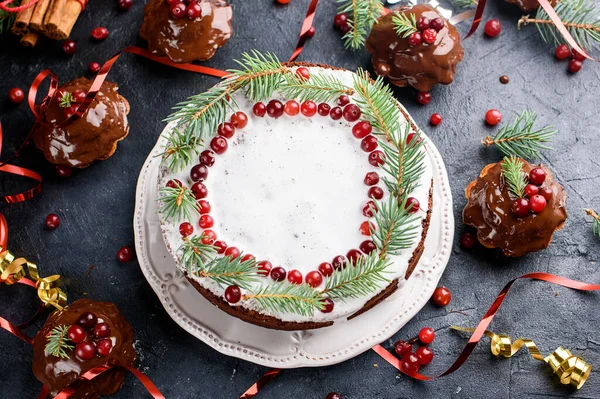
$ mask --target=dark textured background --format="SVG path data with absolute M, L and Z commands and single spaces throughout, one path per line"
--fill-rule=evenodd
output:
M 582 209 L 589 206 L 600 208 L 600 165 L 597 154 L 600 143 L 597 119 L 600 68 L 588 61 L 578 75 L 568 75 L 565 64 L 554 60 L 552 47 L 542 43 L 534 26 L 517 31 L 518 9 L 494 0 L 485 13 L 501 19 L 504 30 L 498 38 L 486 39 L 481 30 L 465 42 L 465 57 L 451 86 L 434 88 L 432 102 L 426 107 L 415 105 L 413 90 L 400 90 L 397 95 L 440 150 L 446 162 L 454 198 L 457 236 L 463 231 L 460 215 L 465 202 L 463 190 L 486 164 L 501 159 L 497 151 L 481 148 L 480 139 L 494 131 L 482 123 L 485 110 L 494 107 L 503 111 L 505 118 L 528 107 L 537 112 L 541 124 L 554 124 L 561 132 L 554 138 L 554 151 L 544 151 L 542 162 L 548 164 L 567 191 L 569 218 L 549 249 L 518 259 L 507 259 L 490 249 L 460 250 L 457 244 L 441 282 L 453 292 L 453 302 L 444 310 L 428 305 L 401 331 L 383 345 L 389 348 L 394 340 L 413 337 L 422 326 L 434 326 L 438 335 L 432 347 L 437 357 L 423 372 L 432 375 L 445 369 L 461 349 L 466 337 L 448 330 L 453 323 L 473 327 L 508 280 L 526 272 L 544 271 L 592 282 L 599 282 L 600 241 L 594 237 Z M 237 398 L 268 369 L 222 355 L 185 332 L 166 313 L 135 263 L 119 264 L 115 252 L 123 245 L 133 246 L 132 223 L 136 182 L 139 170 L 162 129 L 173 104 L 216 83 L 216 79 L 164 67 L 132 55 L 123 56 L 108 77 L 120 85 L 121 93 L 131 102 L 131 131 L 114 156 L 62 181 L 34 148 L 26 151 L 20 162 L 42 173 L 45 179 L 43 195 L 28 202 L 0 208 L 9 221 L 11 250 L 39 264 L 44 274 L 61 273 L 71 301 L 83 297 L 115 302 L 133 326 L 136 336 L 137 366 L 151 377 L 167 398 Z M 495 359 L 489 352 L 488 342 L 481 344 L 461 370 L 439 381 L 422 383 L 401 376 L 372 351 L 333 367 L 296 369 L 283 372 L 259 394 L 258 398 L 324 398 L 329 391 L 338 391 L 346 398 L 409 398 L 424 397 L 461 398 L 600 397 L 600 347 L 598 294 L 584 294 L 539 282 L 519 282 L 493 324 L 493 330 L 534 339 L 545 354 L 564 344 L 596 367 L 584 388 L 578 392 L 560 385 L 546 366 L 522 353 L 511 359 Z M 128 13 L 118 12 L 115 0 L 94 0 L 78 22 L 71 37 L 78 42 L 78 52 L 72 57 L 64 56 L 57 42 L 43 41 L 34 49 L 21 48 L 10 34 L 2 36 L 0 64 L 0 107 L 5 133 L 5 154 L 11 154 L 34 122 L 25 104 L 10 106 L 4 93 L 14 86 L 26 88 L 41 69 L 52 68 L 64 82 L 88 73 L 88 62 L 103 61 L 119 49 L 131 44 L 144 45 L 136 34 L 142 19 L 143 2 L 138 0 Z M 207 64 L 218 68 L 234 67 L 233 59 L 251 48 L 273 52 L 285 60 L 294 48 L 308 0 L 292 0 L 288 6 L 274 6 L 272 0 L 233 0 L 235 37 Z M 331 22 L 336 9 L 333 0 L 322 0 L 315 20 L 317 32 L 299 59 L 354 69 L 369 64 L 366 51 L 346 52 Z M 31 348 L 5 332 L 0 332 L 0 397 L 5 398 L 34 398 L 41 387 L 31 373 Z M 14 321 L 23 320 L 33 307 L 34 290 L 4 286 L 0 287 L 1 315 Z M 130 375 L 116 398 L 147 397 L 144 388 Z M 108 39 L 97 44 L 88 37 L 92 27 L 103 25 L 111 31 Z M 43 230 L 44 217 L 54 211 L 63 221 L 56 231 Z M 0 174 L 2 193 L 26 183 Z M 440 112 L 445 119 L 440 127 L 430 127 L 427 120 L 432 112 Z M 510 85 L 501 85 L 497 79 L 505 73 L 511 77 Z M 41 322 L 26 332 L 34 335 Z

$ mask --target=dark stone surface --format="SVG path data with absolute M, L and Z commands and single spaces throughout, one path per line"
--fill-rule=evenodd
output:
M 422 371 L 432 376 L 448 367 L 464 344 L 466 337 L 447 330 L 451 324 L 474 326 L 507 281 L 526 272 L 545 271 L 591 282 L 600 282 L 600 242 L 594 237 L 582 209 L 589 206 L 600 208 L 600 164 L 596 153 L 600 143 L 597 116 L 600 69 L 589 61 L 578 75 L 567 75 L 566 64 L 554 60 L 552 46 L 543 44 L 533 26 L 517 31 L 518 10 L 502 2 L 493 2 L 486 13 L 502 20 L 504 30 L 499 38 L 489 40 L 480 31 L 464 43 L 466 53 L 453 85 L 433 89 L 433 102 L 425 108 L 414 103 L 412 90 L 398 90 L 398 96 L 440 150 L 446 161 L 453 193 L 457 235 L 463 231 L 459 217 L 465 202 L 463 190 L 486 164 L 501 159 L 496 151 L 482 148 L 479 141 L 493 130 L 482 124 L 486 109 L 496 107 L 507 117 L 528 107 L 537 112 L 541 124 L 554 124 L 560 132 L 553 141 L 554 151 L 544 151 L 543 159 L 567 190 L 569 218 L 549 249 L 518 259 L 505 259 L 496 252 L 482 249 L 463 251 L 456 245 L 441 283 L 452 289 L 453 302 L 444 310 L 428 305 L 401 331 L 383 345 L 389 348 L 394 340 L 413 337 L 423 325 L 436 328 L 437 338 L 432 346 L 437 358 Z M 131 102 L 131 131 L 114 156 L 62 181 L 34 148 L 26 151 L 20 162 L 44 174 L 44 193 L 30 202 L 0 207 L 10 225 L 10 249 L 39 264 L 44 274 L 61 273 L 71 300 L 83 297 L 114 301 L 136 330 L 137 366 L 151 377 L 167 398 L 237 398 L 268 369 L 219 354 L 178 327 L 166 313 L 135 263 L 118 264 L 115 252 L 123 245 L 133 245 L 132 222 L 137 174 L 164 125 L 160 120 L 169 114 L 171 105 L 216 83 L 214 78 L 173 70 L 132 55 L 124 55 L 109 76 L 120 85 L 122 94 Z M 490 354 L 487 339 L 458 373 L 434 382 L 418 383 L 397 373 L 371 350 L 335 367 L 283 371 L 257 398 L 324 398 L 329 391 L 338 391 L 346 398 L 413 398 L 420 397 L 461 398 L 600 397 L 600 351 L 598 294 L 585 294 L 538 282 L 518 282 L 492 326 L 495 331 L 534 339 L 545 354 L 564 344 L 596 367 L 581 392 L 560 385 L 544 365 L 523 354 L 510 359 L 496 359 Z M 114 1 L 92 1 L 72 34 L 79 48 L 75 57 L 64 57 L 57 42 L 43 41 L 34 49 L 21 48 L 8 34 L 1 38 L 0 94 L 14 86 L 27 87 L 41 68 L 52 68 L 63 82 L 86 74 L 89 61 L 102 61 L 127 44 L 143 45 L 136 32 L 141 23 L 143 2 L 138 0 L 127 14 L 118 12 Z M 234 67 L 233 59 L 251 48 L 273 52 L 286 60 L 295 44 L 308 0 L 295 0 L 286 6 L 274 6 L 272 0 L 251 1 L 233 0 L 235 37 L 207 64 L 219 68 Z M 0 397 L 8 399 L 35 398 L 41 387 L 31 374 L 31 348 L 5 332 L 0 332 Z M 350 68 L 369 65 L 367 53 L 344 51 L 337 32 L 330 26 L 336 8 L 333 1 L 322 0 L 316 18 L 317 35 L 310 41 L 300 59 Z M 12 108 L 2 93 L 0 107 L 5 133 L 5 154 L 11 154 L 34 122 L 25 104 Z M 27 288 L 1 286 L 2 316 L 17 322 L 33 310 L 34 294 Z M 116 398 L 147 397 L 142 385 L 130 376 Z M 112 32 L 107 40 L 96 44 L 88 37 L 92 27 L 104 25 Z M 51 233 L 43 229 L 44 216 L 55 211 L 62 219 L 61 227 Z M 0 174 L 2 193 L 27 183 Z M 440 127 L 430 127 L 427 121 L 432 112 L 439 112 L 445 117 Z M 511 77 L 510 85 L 501 85 L 497 79 L 505 73 Z M 40 322 L 26 331 L 33 335 Z

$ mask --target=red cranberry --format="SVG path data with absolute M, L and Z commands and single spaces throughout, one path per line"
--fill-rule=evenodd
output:
M 316 31 L 314 27 L 315 26 L 311 26 L 307 32 L 306 31 L 306 36 L 310 38 L 311 38 L 315 35 Z
M 241 299 L 241 289 L 236 285 L 231 285 L 226 288 L 225 293 L 225 298 L 227 302 L 232 303 L 236 303 L 240 301 Z
M 331 392 L 329 393 L 328 393 L 325 399 L 342 399 L 342 397 L 339 393 L 335 392 Z
M 447 306 L 450 302 L 452 297 L 450 290 L 444 286 L 443 286 L 436 288 L 434 292 L 432 297 L 432 301 L 439 307 L 443 307 Z
M 199 158 L 200 163 L 209 167 L 213 166 L 215 161 L 214 152 L 210 150 L 203 150 Z
M 348 24 L 348 18 L 346 14 L 345 13 L 341 13 L 334 16 L 334 25 L 339 28 L 341 28 L 346 25 Z
M 405 207 L 405 208 L 409 214 L 418 212 L 420 208 L 420 204 L 418 200 L 417 199 L 413 197 L 409 197 L 406 202 Z
M 45 225 L 47 229 L 52 230 L 53 230 L 59 227 L 61 221 L 60 220 L 59 216 L 55 214 L 49 214 L 45 219 Z
M 76 344 L 82 342 L 86 337 L 87 336 L 82 326 L 75 324 L 70 326 L 67 332 L 67 337 L 68 335 L 69 340 Z
M 64 108 L 64 114 L 66 120 L 76 113 L 79 107 L 79 104 L 73 103 L 73 104 L 66 108 Z
M 572 57 L 574 60 L 582 62 L 586 60 L 586 57 L 582 54 L 577 51 L 578 50 L 573 49 L 572 52 Z
M 353 126 L 352 131 L 353 136 L 358 139 L 362 139 L 372 133 L 372 126 L 370 122 L 366 121 L 361 121 L 359 122 Z
M 379 174 L 378 176 L 377 172 L 368 172 L 365 176 L 364 181 L 365 185 L 370 186 L 376 185 L 379 181 Z
M 331 263 L 325 262 L 324 262 L 320 264 L 318 268 L 319 271 L 322 275 L 327 277 L 332 275 L 334 270 L 334 269 Z
M 368 189 L 368 197 L 370 198 L 379 200 L 383 198 L 384 194 L 384 190 L 377 186 L 375 186 Z
M 287 275 L 287 277 L 288 281 L 292 284 L 296 284 L 298 285 L 302 283 L 303 279 L 302 273 L 295 269 L 290 271 Z
M 437 38 L 437 31 L 434 29 L 428 28 L 430 29 L 427 29 L 422 32 L 422 36 L 423 42 L 430 45 L 434 44 Z
M 419 92 L 417 95 L 416 100 L 419 104 L 423 105 L 427 105 L 431 100 L 431 94 L 428 92 Z
M 171 6 L 170 11 L 171 16 L 177 19 L 182 18 L 186 15 L 187 8 L 185 3 L 181 2 L 175 4 Z
M 435 126 L 439 125 L 442 121 L 442 117 L 440 114 L 436 113 L 435 113 L 430 116 L 430 123 Z
M 319 115 L 324 116 L 328 116 L 331 110 L 331 106 L 329 104 L 325 103 L 320 103 L 317 108 Z
M 248 117 L 244 112 L 238 111 L 232 115 L 230 119 L 231 123 L 235 128 L 239 129 L 243 129 L 247 125 L 248 121 Z
M 377 137 L 370 135 L 366 137 L 361 141 L 361 149 L 366 152 L 370 152 L 376 149 L 378 145 Z
M 117 259 L 122 263 L 124 263 L 132 261 L 134 257 L 134 252 L 132 248 L 125 246 L 119 249 L 117 253 Z
M 369 221 L 366 221 L 362 222 L 359 228 L 359 230 L 361 234 L 366 236 L 370 236 L 372 228 L 375 227 Z
M 552 189 L 548 187 L 545 187 L 540 189 L 539 194 L 543 196 L 546 200 L 546 201 L 550 201 L 552 199 L 553 195 L 553 191 Z
M 208 194 L 208 191 L 205 185 L 201 182 L 197 182 L 192 185 L 191 190 L 195 198 L 198 199 L 206 198 Z
M 311 271 L 306 275 L 305 280 L 305 282 L 312 287 L 315 288 L 322 284 L 323 280 L 323 278 L 322 274 L 318 271 Z
M 345 268 L 346 267 L 347 259 L 343 255 L 339 255 L 335 257 L 334 257 L 332 261 L 332 265 L 335 270 L 340 270 Z
M 425 327 L 420 330 L 419 335 L 419 339 L 422 343 L 427 344 L 429 344 L 433 342 L 435 337 L 435 331 L 430 327 Z
M 540 186 L 543 184 L 546 178 L 546 173 L 543 168 L 539 167 L 537 167 L 532 169 L 529 173 L 529 179 L 530 183 Z
M 530 205 L 531 211 L 535 213 L 539 213 L 543 211 L 546 207 L 547 202 L 544 196 L 538 194 L 530 198 Z
M 129 10 L 133 4 L 133 0 L 118 0 L 117 2 L 119 10 L 125 11 Z
M 282 115 L 284 111 L 284 107 L 281 101 L 277 100 L 271 100 L 267 105 L 267 113 L 270 117 L 274 118 L 278 118 Z
M 265 277 L 268 276 L 272 268 L 272 266 L 271 262 L 267 261 L 261 261 L 257 263 L 258 270 L 258 274 Z
M 199 225 L 202 229 L 206 229 L 214 226 L 214 222 L 213 218 L 209 215 L 207 214 L 203 214 L 202 216 L 201 214 L 199 221 Z
M 362 214 L 367 217 L 372 217 L 376 212 L 377 214 L 378 210 L 374 202 L 372 201 L 368 201 L 364 206 L 362 210 Z
M 217 254 L 224 254 L 227 248 L 227 245 L 225 241 L 219 240 L 220 241 L 215 241 L 213 245 L 216 249 Z
M 246 255 L 242 256 L 241 260 L 242 264 L 244 262 L 252 261 L 255 261 L 256 257 L 254 255 L 250 254 L 244 254 Z
M 295 116 L 299 114 L 300 110 L 300 106 L 298 102 L 294 100 L 290 100 L 285 103 L 284 110 L 285 113 L 290 116 Z
M 95 27 L 91 32 L 91 37 L 96 40 L 102 40 L 106 39 L 109 34 L 109 32 L 107 28 L 103 27 Z
M 258 117 L 264 117 L 264 114 L 265 116 L 267 110 L 265 105 L 261 102 L 257 102 L 253 107 L 253 114 Z
M 465 249 L 469 249 L 473 247 L 476 243 L 476 239 L 474 235 L 470 233 L 466 232 L 464 233 L 463 233 L 459 241 L 460 246 Z
M 420 32 L 414 32 L 409 35 L 407 40 L 410 47 L 417 47 L 421 45 L 423 41 L 423 40 L 422 36 Z
M 401 361 L 401 367 L 403 371 L 407 374 L 412 375 L 417 373 L 420 367 L 419 360 L 415 354 L 410 352 L 403 355 Z
M 219 136 L 216 136 L 211 140 L 210 145 L 211 149 L 216 153 L 220 155 L 224 153 L 227 150 L 228 146 L 227 140 L 223 137 Z
M 213 245 L 217 238 L 217 237 L 216 233 L 212 230 L 208 229 L 203 231 L 202 236 L 201 242 L 204 244 L 209 245 Z
M 369 163 L 377 168 L 385 163 L 385 155 L 382 151 L 376 150 L 378 151 L 373 151 L 369 154 L 368 159 Z
M 197 4 L 189 4 L 186 11 L 186 15 L 188 18 L 193 20 L 202 16 L 202 9 L 200 5 L 196 3 Z
M 568 71 L 571 73 L 575 73 L 579 72 L 582 68 L 582 62 L 574 59 L 571 59 L 568 65 Z
M 341 119 L 343 115 L 343 111 L 342 110 L 340 107 L 333 107 L 330 112 L 330 116 L 332 120 L 337 120 Z
M 300 79 L 305 80 L 309 80 L 310 78 L 310 73 L 308 69 L 304 67 L 300 67 L 296 70 L 296 74 Z
M 359 248 L 362 252 L 366 254 L 370 254 L 372 251 L 376 250 L 376 245 L 373 241 L 369 240 L 365 240 L 360 244 Z
M 238 248 L 236 247 L 228 247 L 225 251 L 225 257 L 229 257 L 233 260 L 240 256 L 240 252 Z
M 272 279 L 275 281 L 279 282 L 285 280 L 287 274 L 284 268 L 279 266 L 272 269 L 270 274 Z
M 496 19 L 491 19 L 486 22 L 484 29 L 485 34 L 490 37 L 494 37 L 498 36 L 501 32 L 502 27 L 500 21 Z
M 348 122 L 352 122 L 356 121 L 360 118 L 361 114 L 360 108 L 357 105 L 353 104 L 349 104 L 344 107 L 343 112 L 343 116 Z
M 323 299 L 324 308 L 320 311 L 323 313 L 331 313 L 333 310 L 334 306 L 334 302 L 329 298 L 324 298 L 326 299 Z
M 223 123 L 219 125 L 217 131 L 218 135 L 222 136 L 226 138 L 232 138 L 235 132 L 235 128 L 233 124 L 229 122 L 223 122 Z
M 567 58 L 571 55 L 571 51 L 569 46 L 566 44 L 562 44 L 558 46 L 557 47 L 555 51 L 555 55 L 557 59 L 562 60 Z
M 182 187 L 182 182 L 177 179 L 171 179 L 173 180 L 169 180 L 166 184 L 166 187 L 171 188 L 178 188 Z
M 98 320 L 97 316 L 94 313 L 90 312 L 86 312 L 82 314 L 81 314 L 76 323 L 85 329 L 91 329 L 97 324 Z
M 524 190 L 525 196 L 530 198 L 539 193 L 539 187 L 533 184 L 527 184 Z
M 356 249 L 351 249 L 347 254 L 347 258 L 350 263 L 354 265 L 357 263 L 358 259 L 362 257 L 363 256 L 362 252 Z
M 417 28 L 419 31 L 423 31 L 429 28 L 430 26 L 430 20 L 427 18 L 423 16 L 417 20 Z
M 411 143 L 413 139 L 417 136 L 417 134 L 413 132 L 412 132 L 408 134 L 406 138 L 406 143 L 407 145 Z M 419 137 L 416 141 L 415 144 L 420 143 L 422 140 L 419 135 Z
M 75 353 L 78 358 L 85 361 L 85 360 L 89 360 L 93 358 L 96 354 L 96 350 L 95 346 L 91 343 L 87 342 L 81 342 L 76 345 L 75 349 Z
M 511 207 L 512 212 L 517 216 L 520 217 L 524 217 L 528 215 L 530 211 L 530 205 L 529 200 L 528 200 L 524 198 L 519 198 L 521 199 L 516 199 L 513 203 Z
M 488 125 L 495 125 L 499 124 L 502 120 L 502 114 L 499 110 L 495 109 L 491 109 L 487 111 L 485 116 L 485 120 Z
M 317 106 L 315 102 L 309 100 L 302 103 L 300 109 L 301 107 L 301 112 L 304 116 L 309 117 L 311 117 L 315 115 L 317 111 Z
M 68 166 L 64 165 L 56 165 L 56 167 L 55 167 L 57 175 L 62 178 L 66 178 L 71 176 L 72 174 L 72 168 Z
M 210 213 L 211 207 L 210 203 L 208 201 L 204 200 L 200 200 L 198 201 L 199 213 L 201 214 L 205 214 Z
M 17 104 L 21 103 L 24 99 L 25 98 L 25 94 L 23 90 L 17 87 L 13 88 L 11 88 L 8 93 L 8 98 L 12 103 Z
M 208 175 L 208 167 L 202 164 L 198 164 L 191 168 L 190 175 L 191 180 L 195 182 L 202 181 L 206 179 Z
M 394 343 L 394 350 L 397 355 L 397 356 L 401 357 L 408 353 L 412 352 L 412 345 L 405 341 L 401 340 Z
M 105 338 L 109 336 L 110 336 L 111 330 L 109 324 L 105 322 L 103 322 L 95 325 L 93 329 L 93 332 L 96 338 Z
M 100 71 L 101 67 L 101 65 L 97 62 L 91 62 L 88 67 L 88 70 L 92 73 L 96 73 Z
M 180 224 L 179 228 L 179 232 L 181 236 L 186 237 L 192 234 L 193 234 L 194 228 L 192 224 L 188 222 L 184 222 Z
M 61 45 L 62 49 L 65 54 L 70 56 L 74 54 L 76 52 L 77 48 L 76 42 L 72 40 L 68 39 L 63 41 Z
M 81 89 L 77 89 L 71 94 L 74 102 L 79 104 L 84 102 L 84 101 L 86 97 L 86 93 L 85 91 Z
M 426 365 L 430 363 L 433 359 L 434 355 L 432 350 L 430 348 L 426 346 L 422 346 L 417 349 L 415 353 L 417 357 L 420 364 L 421 365 Z
M 348 96 L 346 95 L 342 95 L 337 99 L 336 103 L 341 107 L 343 107 L 349 104 L 350 102 L 350 100 Z
M 444 19 L 440 18 L 436 18 L 432 20 L 430 24 L 430 28 L 432 28 L 439 32 L 440 30 L 444 28 L 445 24 Z
M 105 339 L 100 339 L 97 344 L 97 351 L 100 356 L 104 357 L 109 355 L 112 349 L 112 341 L 107 338 L 103 338 Z

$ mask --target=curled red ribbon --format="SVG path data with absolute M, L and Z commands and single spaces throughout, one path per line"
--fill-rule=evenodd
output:
M 296 60 L 303 50 L 306 41 L 309 37 L 307 32 L 312 28 L 318 4 L 318 0 L 311 0 L 308 9 L 307 13 L 303 21 L 299 40 L 296 47 L 289 60 L 291 62 Z
M 281 369 L 272 369 L 267 372 L 254 384 L 239 397 L 239 399 L 249 399 L 254 398 L 257 393 L 267 384 L 281 372 Z
M 15 0 L 6 0 L 1 3 L 0 4 L 0 9 L 1 9 L 8 12 L 18 12 L 26 9 L 35 5 L 39 0 L 30 0 L 29 2 L 16 7 L 9 7 L 9 3 L 10 4 L 15 2 Z

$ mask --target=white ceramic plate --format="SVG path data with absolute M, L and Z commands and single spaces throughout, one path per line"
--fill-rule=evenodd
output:
M 191 334 L 222 353 L 265 366 L 277 368 L 311 367 L 332 365 L 352 358 L 392 336 L 413 317 L 429 300 L 446 266 L 451 252 L 454 230 L 452 202 L 447 174 L 439 152 L 428 138 L 423 134 L 428 160 L 433 166 L 434 188 L 434 205 L 429 231 L 425 243 L 425 251 L 410 279 L 400 283 L 400 288 L 386 300 L 364 314 L 350 321 L 337 321 L 333 326 L 315 330 L 291 332 L 270 330 L 244 322 L 227 314 L 212 304 L 196 291 L 177 268 L 163 241 L 156 205 L 157 174 L 160 162 L 158 155 L 164 145 L 164 138 L 159 139 L 147 159 L 138 178 L 134 224 L 137 257 L 143 273 L 172 319 Z

